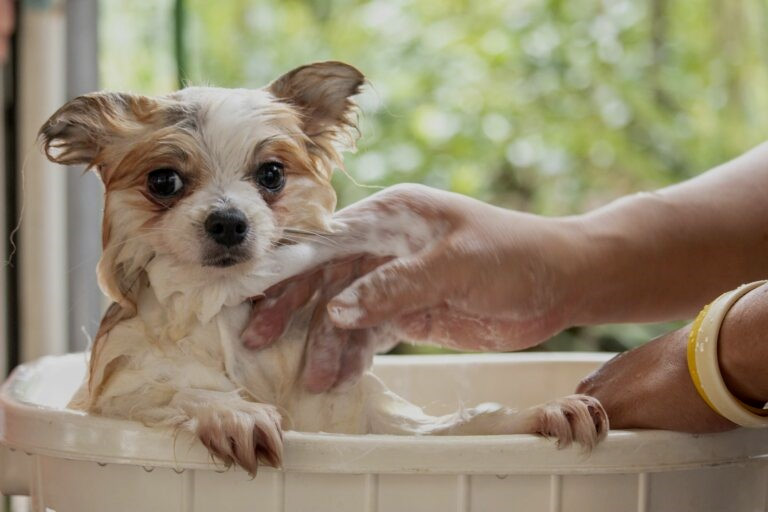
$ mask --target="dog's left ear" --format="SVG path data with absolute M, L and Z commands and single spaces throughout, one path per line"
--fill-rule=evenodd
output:
M 364 75 L 354 67 L 344 63 L 335 61 L 327 61 L 301 66 L 280 77 L 266 87 L 271 94 L 295 107 L 302 117 L 302 129 L 319 146 L 324 147 L 330 144 L 341 149 L 353 149 L 357 134 L 356 103 L 350 98 L 360 92 L 365 80 Z

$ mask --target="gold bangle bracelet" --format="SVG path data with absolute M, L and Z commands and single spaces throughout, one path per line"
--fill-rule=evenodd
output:
M 720 296 L 709 305 L 704 307 L 697 317 L 692 326 L 687 345 L 687 359 L 690 376 L 698 393 L 711 409 L 732 422 L 744 427 L 768 427 L 768 410 L 754 407 L 744 403 L 733 395 L 726 386 L 719 367 L 718 348 L 719 331 L 725 315 L 741 297 L 768 281 L 757 281 L 739 287 Z

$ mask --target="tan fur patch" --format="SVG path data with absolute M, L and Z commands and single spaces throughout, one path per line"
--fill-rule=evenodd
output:
M 261 144 L 254 153 L 252 168 L 256 169 L 261 162 L 276 161 L 285 165 L 286 181 L 285 189 L 274 197 L 269 197 L 269 193 L 263 194 L 271 206 L 280 226 L 305 229 L 326 230 L 329 218 L 335 208 L 336 194 L 330 182 L 331 169 L 324 167 L 325 163 L 314 161 L 303 139 L 275 139 Z

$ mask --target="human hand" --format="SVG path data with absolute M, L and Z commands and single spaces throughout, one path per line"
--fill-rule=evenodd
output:
M 697 392 L 690 377 L 687 364 L 687 342 L 690 325 L 660 337 L 642 346 L 618 355 L 583 380 L 576 389 L 577 393 L 593 396 L 601 402 L 607 412 L 612 428 L 643 428 L 664 429 L 698 433 L 722 431 L 732 429 L 735 425 L 711 410 Z
M 250 348 L 259 349 L 270 345 L 282 335 L 293 313 L 315 297 L 317 301 L 309 324 L 307 358 L 304 369 L 304 383 L 310 391 L 321 392 L 333 387 L 352 382 L 370 366 L 374 352 L 391 349 L 398 341 L 397 333 L 385 326 L 370 329 L 348 330 L 336 327 L 325 312 L 329 300 L 360 276 L 392 258 L 366 255 L 353 255 L 331 261 L 322 266 L 277 284 L 266 291 L 262 297 L 254 298 L 251 322 L 243 334 L 243 342 Z
M 339 347 L 354 347 L 354 338 L 369 337 L 365 333 L 376 332 L 376 345 L 389 344 L 393 336 L 465 350 L 517 350 L 535 345 L 566 326 L 579 294 L 576 277 L 580 252 L 576 246 L 578 237 L 567 220 L 551 219 L 500 209 L 464 196 L 416 185 L 404 185 L 387 189 L 337 213 L 333 219 L 342 227 L 341 235 L 330 238 L 342 245 L 356 245 L 370 253 L 360 262 L 350 258 L 336 263 L 332 271 L 315 270 L 272 288 L 256 304 L 250 325 L 243 333 L 243 342 L 251 348 L 263 348 L 280 337 L 292 313 L 304 305 L 318 286 L 324 290 L 320 309 L 313 322 L 305 380 L 314 391 L 323 391 L 346 380 L 338 375 L 346 367 Z M 370 256 L 396 255 L 390 261 Z M 367 354 L 372 352 L 371 347 L 355 349 Z

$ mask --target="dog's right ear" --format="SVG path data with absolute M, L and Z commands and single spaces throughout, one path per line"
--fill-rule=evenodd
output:
M 114 140 L 137 126 L 153 109 L 149 98 L 126 93 L 98 92 L 80 96 L 68 102 L 49 118 L 40 130 L 39 135 L 43 150 L 50 161 L 65 165 L 86 164 L 89 168 L 93 167 L 97 169 L 103 163 L 104 149 Z

